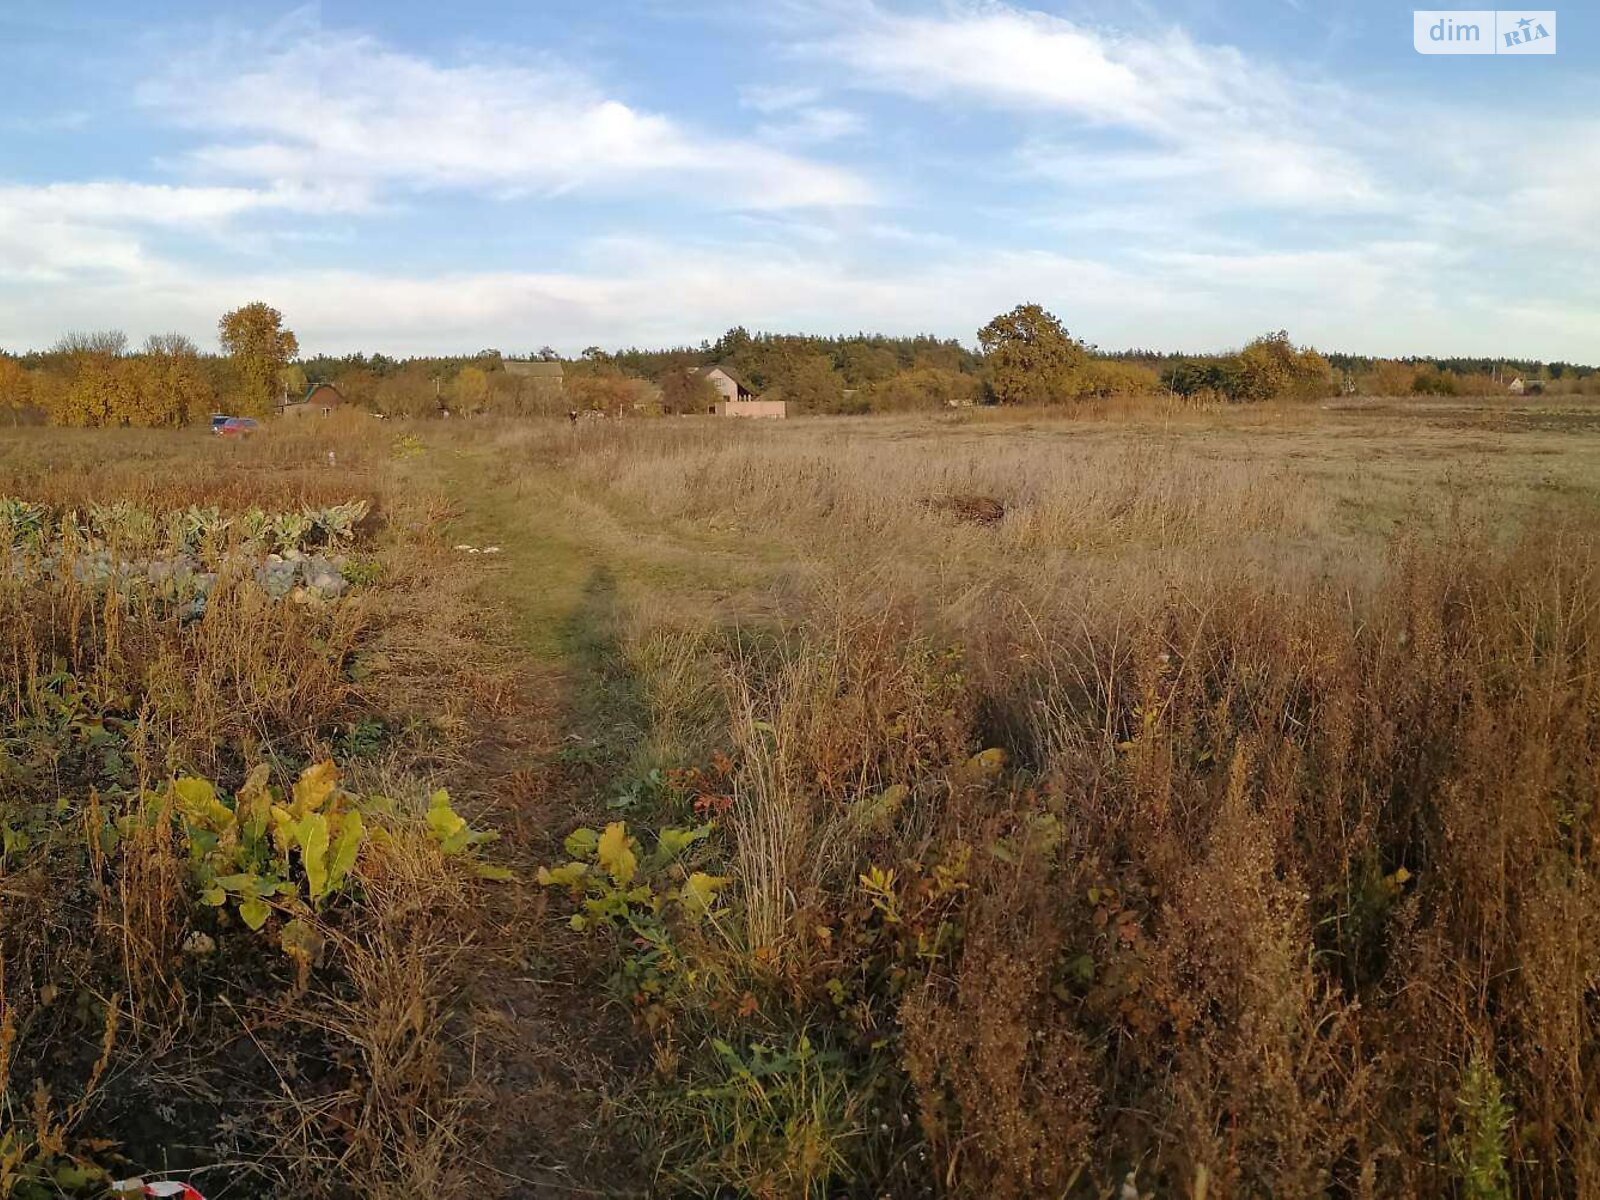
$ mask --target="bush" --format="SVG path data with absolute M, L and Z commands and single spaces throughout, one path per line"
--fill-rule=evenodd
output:
M 1307 400 L 1335 395 L 1336 387 L 1333 372 L 1326 359 L 1312 348 L 1296 348 L 1283 330 L 1255 340 L 1237 354 L 1203 360 L 1178 362 L 1166 372 L 1161 381 L 1175 394 L 1193 399 L 1211 395 L 1233 402 L 1255 402 L 1280 399 Z

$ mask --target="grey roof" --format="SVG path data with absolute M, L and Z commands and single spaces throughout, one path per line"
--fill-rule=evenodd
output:
M 521 360 L 505 359 L 502 363 L 507 374 L 520 376 L 558 380 L 563 379 L 563 364 L 557 361 Z
M 704 377 L 715 371 L 720 371 L 731 380 L 740 388 L 753 394 L 755 393 L 755 389 L 749 385 L 747 381 L 730 367 L 724 364 L 712 364 L 693 368 L 689 373 L 694 376 Z

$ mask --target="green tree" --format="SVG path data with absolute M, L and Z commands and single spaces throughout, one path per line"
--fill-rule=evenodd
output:
M 674 368 L 663 373 L 659 380 L 662 409 L 666 414 L 682 414 L 705 413 L 721 399 L 714 386 L 701 375 L 693 373 L 690 368 Z
M 980 380 L 973 374 L 935 367 L 922 367 L 899 373 L 866 389 L 866 397 L 872 411 L 932 410 L 967 406 L 976 402 L 981 389 Z
M 1075 398 L 1079 393 L 1082 370 L 1089 356 L 1081 343 L 1071 337 L 1058 319 L 1038 304 L 1017 305 L 1011 312 L 997 316 L 978 332 L 979 343 L 988 362 L 994 395 L 1001 404 L 1041 404 L 1058 403 Z
M 280 372 L 279 381 L 281 389 L 292 400 L 298 400 L 306 395 L 309 388 L 309 379 L 306 371 L 300 363 L 291 363 Z
M 888 348 L 858 341 L 844 343 L 837 355 L 839 368 L 847 385 L 853 388 L 864 387 L 887 380 L 899 373 L 902 364 L 894 351 Z
M 281 373 L 291 360 L 298 356 L 298 344 L 294 334 L 283 328 L 281 312 L 258 300 L 229 312 L 219 320 L 219 335 L 222 346 L 233 362 L 242 390 L 242 408 L 254 415 L 263 416 L 270 412 L 277 398 Z
M 799 412 L 833 413 L 840 411 L 843 403 L 843 385 L 830 356 L 815 354 L 802 354 L 785 359 L 773 379 L 775 393 Z

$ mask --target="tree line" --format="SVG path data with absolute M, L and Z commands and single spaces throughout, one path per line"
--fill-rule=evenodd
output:
M 1195 356 L 1144 350 L 1103 351 L 1072 335 L 1054 314 L 1031 302 L 996 316 L 977 332 L 977 349 L 933 335 L 898 337 L 863 332 L 830 337 L 752 332 L 740 326 L 700 345 L 658 349 L 589 347 L 571 360 L 546 347 L 512 357 L 490 348 L 472 355 L 395 358 L 380 354 L 300 357 L 297 339 L 277 310 L 259 300 L 224 314 L 218 325 L 219 354 L 204 353 L 183 334 L 154 335 L 133 353 L 120 331 L 69 334 L 47 351 L 0 357 L 0 414 L 33 414 L 57 424 L 171 427 L 203 420 L 212 411 L 264 417 L 281 398 L 298 396 L 310 382 L 334 383 L 355 406 L 390 415 L 423 417 L 443 413 L 554 416 L 573 408 L 670 414 L 704 412 L 720 398 L 700 371 L 717 364 L 762 397 L 785 400 L 793 413 L 840 414 L 945 409 L 979 404 L 1068 405 L 1112 397 L 1162 394 L 1201 401 L 1236 403 L 1320 398 L 1350 392 L 1378 395 L 1502 394 L 1513 377 L 1538 390 L 1600 394 L 1600 372 L 1586 365 L 1478 358 L 1387 360 L 1320 352 L 1294 343 L 1285 330 L 1267 333 L 1235 352 Z M 511 358 L 562 364 L 562 384 L 506 366 Z
M 262 302 L 255 302 L 226 313 L 219 321 L 220 355 L 203 354 L 193 341 L 180 333 L 152 334 L 138 350 L 129 353 L 127 336 L 119 330 L 66 334 L 49 350 L 16 357 L 0 355 L 0 413 L 8 413 L 14 423 L 25 413 L 38 413 L 53 424 L 75 426 L 176 427 L 203 420 L 220 406 L 233 415 L 267 416 L 281 396 L 305 387 L 304 371 L 295 363 L 299 346 L 293 333 L 283 328 L 281 313 Z

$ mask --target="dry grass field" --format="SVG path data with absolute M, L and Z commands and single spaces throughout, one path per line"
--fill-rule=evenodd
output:
M 606 422 L 320 423 L 229 445 L 196 433 L 15 430 L 0 447 L 0 562 L 0 819 L 0 1196 L 100 1195 L 115 1175 L 186 1176 L 216 1197 L 625 1195 L 1122 1197 L 1600 1196 L 1600 906 L 1591 863 L 1600 826 L 1600 412 L 1583 408 L 1395 404 L 1196 410 L 1130 405 L 1065 417 L 1017 411 L 756 424 L 693 418 Z M 267 562 L 338 561 L 337 596 L 306 583 L 275 597 Z M 202 606 L 150 565 L 180 557 L 211 580 Z M 347 531 L 326 513 L 355 500 L 371 509 Z

